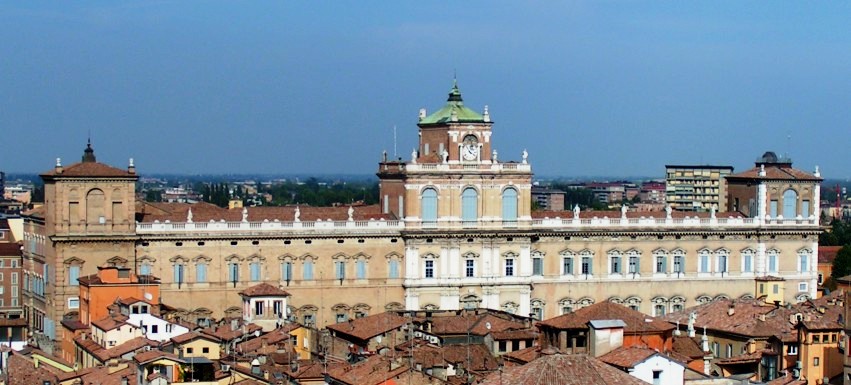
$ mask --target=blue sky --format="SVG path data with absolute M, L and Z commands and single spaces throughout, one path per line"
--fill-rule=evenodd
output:
M 467 105 L 479 112 L 486 103 L 495 122 L 494 139 L 502 160 L 518 159 L 524 147 L 538 175 L 664 175 L 664 164 L 729 164 L 742 171 L 767 149 L 791 155 L 797 167 L 808 170 L 819 164 L 825 177 L 851 177 L 848 149 L 851 144 L 851 3 L 847 2 L 501 2 L 479 1 L 451 2 L 283 2 L 154 1 L 106 2 L 12 2 L 0 6 L 0 128 L 5 140 L 0 169 L 10 172 L 45 171 L 60 156 L 65 164 L 78 161 L 90 131 L 99 160 L 121 167 L 133 156 L 141 173 L 374 173 L 382 150 L 392 153 L 394 124 L 397 128 L 399 156 L 408 157 L 417 140 L 417 109 L 435 110 L 443 105 L 455 72 Z

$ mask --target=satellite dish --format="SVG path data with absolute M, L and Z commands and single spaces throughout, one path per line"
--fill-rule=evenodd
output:
M 382 335 L 381 337 L 380 335 L 376 337 L 377 344 L 378 343 L 380 344 L 382 341 Z
M 153 297 L 151 293 L 146 293 L 148 292 L 144 293 L 144 298 L 149 301 L 153 299 Z
M 487 330 L 491 330 L 492 325 L 491 324 L 490 322 L 486 322 L 485 326 Z

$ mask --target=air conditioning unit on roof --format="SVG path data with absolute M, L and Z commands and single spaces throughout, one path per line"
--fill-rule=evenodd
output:
M 422 331 L 415 331 L 414 333 L 414 337 L 417 338 L 422 338 L 423 336 L 423 335 Z
M 221 371 L 224 372 L 229 372 L 230 370 L 230 365 L 228 364 L 222 364 L 221 367 Z

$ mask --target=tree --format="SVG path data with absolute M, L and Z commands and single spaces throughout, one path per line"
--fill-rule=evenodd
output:
M 851 274 L 851 245 L 845 245 L 840 249 L 835 258 L 833 262 L 831 275 L 834 279 L 846 276 Z

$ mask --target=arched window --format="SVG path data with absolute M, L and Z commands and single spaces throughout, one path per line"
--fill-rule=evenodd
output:
M 421 203 L 422 215 L 422 221 L 425 223 L 433 223 L 437 221 L 437 191 L 433 188 L 426 188 L 422 193 Z
M 464 189 L 462 193 L 462 221 L 466 223 L 475 223 L 477 219 L 478 215 L 478 193 L 473 187 L 469 187 Z
M 783 210 L 782 214 L 784 219 L 788 219 L 796 217 L 797 200 L 798 196 L 796 191 L 792 189 L 787 189 L 783 194 Z
M 518 196 L 517 190 L 513 188 L 508 188 L 503 191 L 502 200 L 502 217 L 504 222 L 516 222 L 518 214 L 517 209 L 518 204 L 517 200 Z

